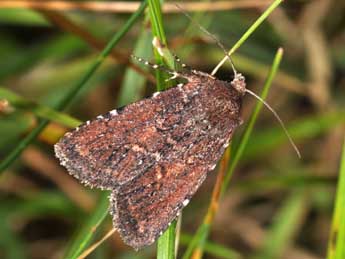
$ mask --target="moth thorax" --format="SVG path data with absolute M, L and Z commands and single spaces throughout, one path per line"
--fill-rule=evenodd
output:
M 246 88 L 245 77 L 240 73 L 236 73 L 234 78 L 231 82 L 231 86 L 238 92 L 242 95 L 244 95 L 246 92 Z

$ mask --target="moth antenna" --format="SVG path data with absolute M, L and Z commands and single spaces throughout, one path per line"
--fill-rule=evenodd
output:
M 283 122 L 275 110 L 264 100 L 259 96 L 253 92 L 247 89 L 245 89 L 245 91 L 263 103 L 266 107 L 268 109 L 271 111 L 278 121 L 283 129 L 290 143 L 294 149 L 297 154 L 298 157 L 301 158 L 301 155 L 299 150 L 294 142 L 291 137 L 288 131 Z
M 237 73 L 234 64 L 228 52 L 224 46 L 217 37 L 208 31 L 200 24 L 196 21 L 181 7 L 177 4 L 174 5 L 187 17 L 187 18 L 203 32 L 213 39 L 213 40 L 223 51 L 225 55 L 229 61 L 231 65 L 235 78 Z M 214 73 L 210 74 L 213 75 Z
M 142 58 L 138 57 L 134 55 L 131 55 L 132 58 L 141 63 L 152 68 L 153 69 L 158 69 L 171 75 L 171 77 L 165 81 L 168 81 L 174 79 L 178 77 L 180 77 L 188 80 L 188 77 L 185 75 L 169 69 L 164 66 L 156 64 L 154 64 Z

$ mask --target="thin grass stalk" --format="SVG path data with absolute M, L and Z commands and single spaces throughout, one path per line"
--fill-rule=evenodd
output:
M 34 102 L 26 99 L 9 90 L 5 88 L 0 88 L 0 99 L 6 99 L 12 107 L 25 111 L 30 111 L 36 116 L 43 119 L 47 119 L 54 122 L 58 123 L 67 127 L 73 128 L 81 124 L 81 122 L 67 114 L 62 113 L 58 112 L 51 108 Z
M 152 30 L 152 32 L 154 40 L 159 41 L 159 45 L 163 46 L 167 46 L 167 41 L 165 36 L 163 23 L 161 11 L 161 5 L 159 0 L 148 0 L 150 18 Z M 161 71 L 157 70 L 155 72 L 157 83 L 156 87 L 157 91 L 161 91 L 165 89 L 166 87 L 165 80 L 164 76 Z M 157 64 L 162 65 L 164 65 L 164 61 L 158 50 L 154 47 L 154 53 L 155 59 Z
M 94 74 L 112 50 L 139 18 L 145 9 L 147 2 L 143 1 L 138 10 L 129 18 L 125 24 L 111 39 L 104 49 L 100 54 L 95 62 L 94 62 L 86 73 L 77 84 L 73 87 L 71 89 L 63 99 L 56 105 L 55 109 L 58 111 L 65 109 L 75 98 L 75 97 L 81 90 L 86 84 L 89 80 Z M 22 152 L 42 131 L 48 124 L 50 120 L 44 119 L 39 122 L 38 126 L 31 131 L 17 146 L 0 164 L 0 174 L 11 165 Z
M 230 50 L 228 53 L 230 57 L 249 37 L 266 19 L 274 10 L 276 8 L 281 4 L 283 0 L 275 0 L 266 10 L 250 27 L 234 45 Z M 221 61 L 214 69 L 211 74 L 214 75 L 223 64 L 224 64 L 227 59 L 226 55 Z

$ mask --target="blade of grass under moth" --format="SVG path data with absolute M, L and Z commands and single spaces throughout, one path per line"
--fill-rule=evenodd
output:
M 281 4 L 283 0 L 275 0 L 265 11 L 250 27 L 234 45 L 230 50 L 228 53 L 230 57 L 242 44 L 243 44 L 256 29 L 260 26 L 262 22 L 266 20 L 266 18 L 270 15 L 273 10 Z M 227 59 L 226 55 L 222 60 L 214 69 L 211 74 L 213 75 L 216 74 L 217 70 L 222 66 Z
M 174 220 L 169 227 L 158 240 L 157 243 L 157 259 L 175 259 L 175 253 L 176 227 L 176 220 Z
M 150 18 L 152 29 L 154 39 L 158 40 L 160 45 L 166 50 L 167 42 L 165 34 L 164 29 L 161 10 L 161 5 L 159 0 L 148 0 Z M 157 245 L 157 259 L 175 259 L 175 244 L 176 226 L 176 222 L 174 221 L 163 234 L 158 240 Z M 157 86 L 157 91 L 160 91 L 166 89 L 166 83 L 163 75 L 161 71 L 157 70 L 156 72 Z M 163 56 L 159 53 L 159 49 L 154 49 L 155 58 L 157 64 L 164 64 Z M 173 64 L 173 59 L 165 56 L 166 60 L 171 62 L 166 62 Z M 168 51 L 163 51 L 164 54 L 168 53 Z
M 231 162 L 230 168 L 228 169 L 221 187 L 219 199 L 223 196 L 227 187 L 229 183 L 234 170 L 242 155 L 243 151 L 247 144 L 249 138 L 251 134 L 258 115 L 261 109 L 263 104 L 260 102 L 258 102 L 253 112 L 249 122 L 238 148 L 235 153 Z M 185 259 L 190 258 L 194 249 L 198 255 L 202 255 L 203 247 L 208 236 L 212 220 L 209 220 L 207 225 L 205 221 L 200 225 L 192 241 L 188 247 L 183 257 Z M 280 48 L 277 52 L 274 59 L 272 66 L 265 83 L 262 92 L 260 96 L 263 99 L 265 99 L 268 93 L 270 87 L 272 83 L 274 77 L 277 72 L 284 51 Z M 201 258 L 200 256 L 194 258 Z M 211 208 L 212 204 L 208 207 Z
M 144 0 L 136 12 L 132 14 L 123 27 L 114 35 L 100 54 L 95 62 L 91 66 L 85 74 L 80 80 L 67 94 L 56 106 L 56 110 L 60 111 L 67 107 L 74 99 L 74 98 L 88 81 L 94 74 L 106 58 L 111 52 L 111 51 L 123 37 L 132 26 L 138 19 L 141 15 L 145 9 L 146 5 L 146 1 Z M 43 119 L 45 120 L 40 121 L 37 127 L 32 130 L 18 145 L 10 154 L 5 157 L 0 164 L 0 173 L 9 167 L 12 163 L 21 153 L 42 131 L 48 124 L 50 120 Z
M 53 109 L 43 105 L 38 104 L 32 101 L 26 99 L 7 89 L 0 87 L 0 99 L 6 99 L 10 104 L 12 106 L 18 109 L 22 109 L 26 111 L 30 111 L 40 118 L 45 119 L 58 123 L 67 127 L 73 128 L 77 126 L 82 122 L 64 113 L 58 112 Z
M 345 137 L 344 139 L 341 158 L 340 162 L 340 166 L 338 179 L 338 183 L 336 195 L 331 229 L 328 244 L 328 248 L 327 259 L 340 259 L 345 258 L 345 219 L 344 221 L 345 215 Z

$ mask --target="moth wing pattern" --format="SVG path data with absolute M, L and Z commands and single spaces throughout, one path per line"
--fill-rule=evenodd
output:
M 84 123 L 71 132 L 66 133 L 64 137 L 55 145 L 55 154 L 60 159 L 60 163 L 68 169 L 69 173 L 78 179 L 87 186 L 111 190 L 124 183 L 131 180 L 145 171 L 157 161 L 157 155 L 156 151 L 162 149 L 165 142 L 160 131 L 166 130 L 169 125 L 168 121 L 162 121 L 162 117 L 166 117 L 174 112 L 174 107 L 180 109 L 184 108 L 182 99 L 185 98 L 180 91 L 174 88 L 154 95 L 154 97 L 142 100 L 124 107 L 121 109 L 111 111 L 103 116 L 98 116 L 97 119 Z
M 86 185 L 104 189 L 112 190 L 110 210 L 113 217 L 114 226 L 119 230 L 120 234 L 126 243 L 137 249 L 153 243 L 186 204 L 204 180 L 208 172 L 212 170 L 221 156 L 231 137 L 234 130 L 241 122 L 240 116 L 241 96 L 229 83 L 205 76 L 190 76 L 187 83 L 153 95 L 153 97 L 131 104 L 118 111 L 112 111 L 105 115 L 84 124 L 72 132 L 66 134 L 55 146 L 55 151 L 57 156 L 70 173 Z
M 196 81 L 191 85 L 185 85 L 182 90 L 185 100 L 180 100 L 177 104 L 185 103 L 178 112 L 171 114 L 164 113 L 162 120 L 167 121 L 174 120 L 166 124 L 170 126 L 162 131 L 164 142 L 163 148 L 159 152 L 159 162 L 155 163 L 144 172 L 131 181 L 125 183 L 111 193 L 110 211 L 113 216 L 114 225 L 119 231 L 121 236 L 126 243 L 136 249 L 152 244 L 166 229 L 170 223 L 188 203 L 191 198 L 200 186 L 206 177 L 208 172 L 212 170 L 223 153 L 234 130 L 240 122 L 239 117 L 240 102 L 237 94 L 224 85 L 224 82 L 219 81 L 213 85 L 195 87 Z

